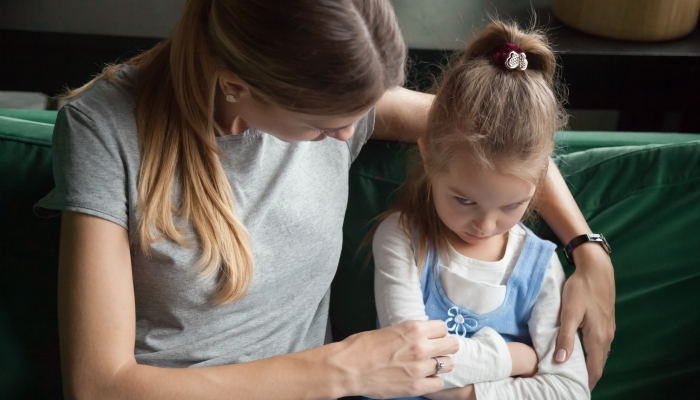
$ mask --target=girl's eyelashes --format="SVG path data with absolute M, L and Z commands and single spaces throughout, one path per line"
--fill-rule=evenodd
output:
M 469 199 L 464 198 L 460 197 L 455 197 L 459 203 L 463 204 L 464 205 L 471 205 L 476 204 L 475 202 Z
M 506 209 L 509 210 L 513 210 L 518 208 L 524 203 L 516 203 L 506 206 Z

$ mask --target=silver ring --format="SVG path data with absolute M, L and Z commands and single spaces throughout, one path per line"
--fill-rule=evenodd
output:
M 439 374 L 442 369 L 444 369 L 445 365 L 444 362 L 440 361 L 437 357 L 432 357 L 436 362 L 436 370 L 435 375 Z

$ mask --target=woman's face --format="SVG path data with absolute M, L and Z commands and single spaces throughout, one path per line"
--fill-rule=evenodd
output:
M 216 109 L 216 119 L 220 126 L 224 129 L 226 134 L 240 134 L 251 127 L 271 135 L 285 142 L 312 141 L 319 141 L 328 137 L 343 141 L 350 139 L 354 133 L 354 124 L 371 110 L 371 106 L 358 112 L 336 115 L 316 115 L 294 112 L 275 106 L 263 103 L 252 97 L 249 87 L 235 75 L 227 71 L 221 71 L 220 76 L 220 91 L 217 96 Z M 229 95 L 233 96 L 235 102 L 230 102 L 225 99 Z
M 286 142 L 311 141 L 318 141 L 323 140 L 327 137 L 343 141 L 350 139 L 354 133 L 354 124 L 368 113 L 372 107 L 355 113 L 340 115 L 327 115 L 321 116 L 294 112 L 278 107 L 251 101 L 236 108 L 237 117 L 242 125 L 255 128 Z

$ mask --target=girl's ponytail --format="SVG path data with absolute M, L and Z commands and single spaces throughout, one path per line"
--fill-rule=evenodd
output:
M 417 233 L 418 239 L 419 268 L 424 254 L 433 249 L 442 252 L 448 248 L 445 229 L 432 203 L 430 177 L 447 171 L 455 159 L 468 158 L 475 168 L 514 175 L 536 183 L 543 182 L 554 146 L 554 133 L 565 125 L 566 119 L 555 78 L 556 58 L 544 34 L 533 29 L 521 30 L 516 25 L 494 20 L 478 34 L 464 52 L 451 60 L 438 83 L 435 99 L 429 113 L 427 134 L 425 140 L 426 159 L 431 160 L 427 166 L 423 164 L 418 153 L 394 206 L 379 217 L 379 221 L 396 212 L 401 212 L 401 223 L 410 232 Z M 511 69 L 504 65 L 510 51 L 525 55 L 528 67 Z M 536 206 L 536 198 L 529 203 L 531 207 Z
M 523 31 L 514 25 L 499 21 L 494 21 L 488 25 L 468 47 L 461 57 L 461 61 L 465 63 L 481 58 L 493 60 L 493 55 L 501 49 L 505 43 L 510 43 L 519 47 L 526 55 L 528 63 L 528 70 L 541 72 L 547 83 L 552 86 L 556 69 L 556 58 L 549 44 L 548 38 L 541 32 L 535 30 Z M 502 64 L 497 67 L 504 67 Z

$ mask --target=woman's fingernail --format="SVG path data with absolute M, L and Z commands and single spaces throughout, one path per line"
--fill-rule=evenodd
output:
M 565 349 L 559 349 L 556 353 L 556 355 L 555 360 L 558 362 L 564 362 L 566 358 L 566 355 L 567 353 Z

